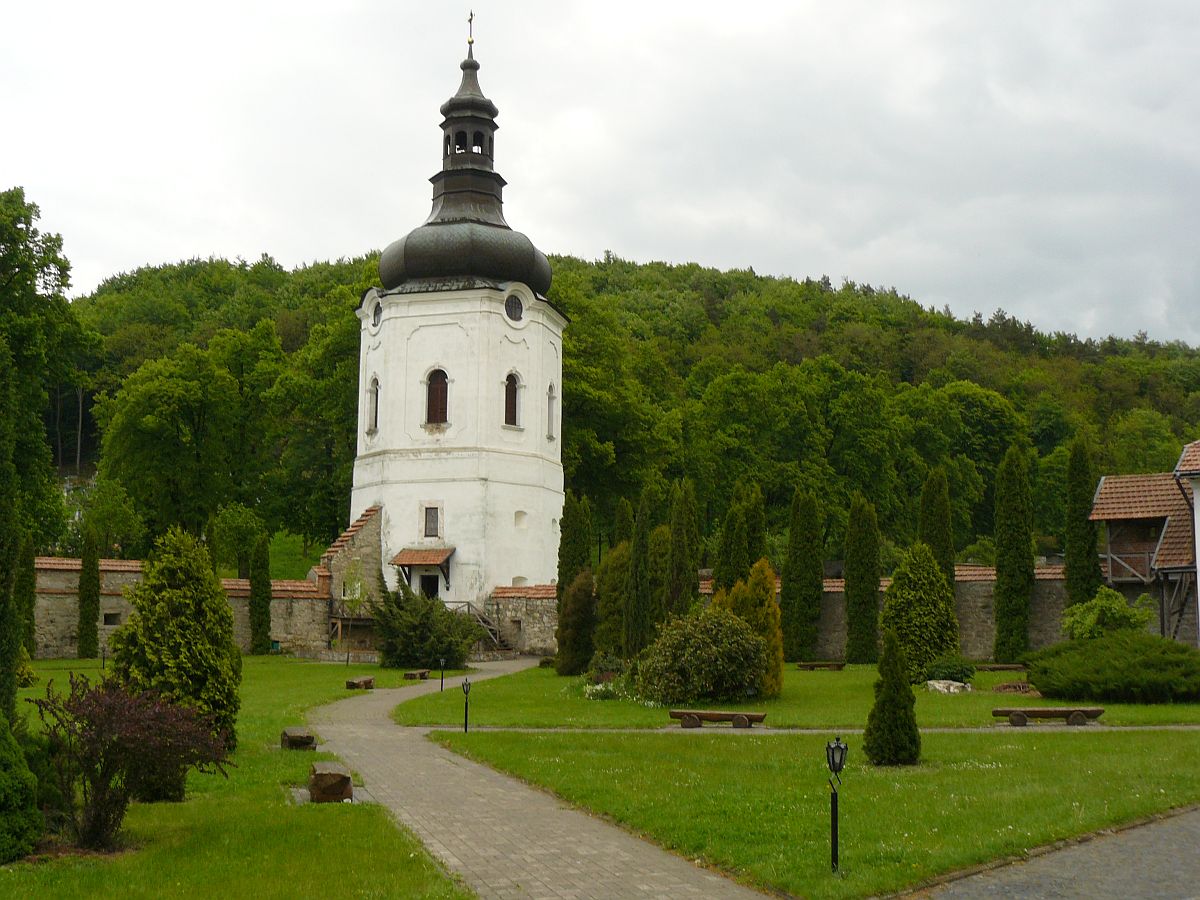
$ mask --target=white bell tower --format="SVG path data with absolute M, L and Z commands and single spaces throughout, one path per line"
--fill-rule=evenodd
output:
M 358 441 L 350 516 L 352 522 L 369 506 L 380 506 L 385 577 L 394 589 L 398 572 L 416 590 L 440 596 L 449 605 L 480 602 L 497 586 L 551 583 L 556 578 L 563 482 L 561 459 L 562 334 L 568 320 L 543 297 L 551 282 L 550 264 L 526 237 L 508 227 L 502 212 L 503 179 L 492 169 L 497 108 L 482 94 L 470 45 L 458 92 L 441 107 L 443 167 L 433 178 L 433 210 L 424 224 L 387 247 L 380 259 L 381 288 L 367 290 L 357 311 L 361 322 Z

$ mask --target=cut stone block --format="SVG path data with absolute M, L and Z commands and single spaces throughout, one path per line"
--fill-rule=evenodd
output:
M 349 770 L 338 762 L 314 762 L 310 771 L 309 794 L 312 803 L 340 802 L 353 799 L 353 786 Z
M 281 733 L 281 748 L 296 750 L 315 750 L 316 742 L 316 737 L 312 732 L 305 728 L 297 726 L 293 726 L 284 729 Z
M 375 683 L 374 676 L 362 676 L 346 680 L 346 688 L 349 689 L 369 690 L 374 689 Z

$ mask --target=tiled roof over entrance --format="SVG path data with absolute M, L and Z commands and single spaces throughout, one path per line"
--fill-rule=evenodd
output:
M 442 566 L 456 552 L 454 547 L 446 548 L 406 548 L 397 553 L 391 561 L 392 566 Z

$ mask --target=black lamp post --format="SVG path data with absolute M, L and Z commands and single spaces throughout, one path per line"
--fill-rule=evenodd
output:
M 445 658 L 439 658 L 440 665 L 441 669 L 441 678 L 440 691 L 444 691 L 444 674 Z
M 839 868 L 838 802 L 838 791 L 837 787 L 841 782 L 840 773 L 844 767 L 848 750 L 848 746 L 836 736 L 835 741 L 827 743 L 826 750 L 828 767 L 833 776 L 829 780 L 831 791 L 831 863 L 833 873 L 837 873 Z
M 465 677 L 462 684 L 462 688 L 464 695 L 464 733 L 468 733 L 469 719 L 469 696 L 471 685 L 469 677 Z

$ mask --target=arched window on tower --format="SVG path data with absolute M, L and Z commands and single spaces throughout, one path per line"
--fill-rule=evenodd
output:
M 374 434 L 378 428 L 380 384 L 377 377 L 373 377 L 369 386 L 367 402 L 368 406 L 367 413 L 367 434 Z
M 515 373 L 510 373 L 507 377 L 505 383 L 505 406 L 504 425 L 517 426 L 519 422 L 518 411 L 519 379 Z
M 556 398 L 555 387 L 552 382 L 549 386 L 547 396 L 547 438 L 554 441 L 556 433 Z
M 458 131 L 455 135 L 455 153 L 463 153 L 467 151 L 467 136 L 465 131 Z
M 427 405 L 426 424 L 444 424 L 448 421 L 447 416 L 448 402 L 448 380 L 447 375 L 442 369 L 436 369 L 429 374 L 427 385 Z
M 485 152 L 484 137 L 482 131 L 477 131 L 473 133 L 471 150 L 472 152 L 481 154 Z
M 446 132 L 444 142 L 444 155 L 448 157 L 451 153 L 451 137 L 449 133 Z

